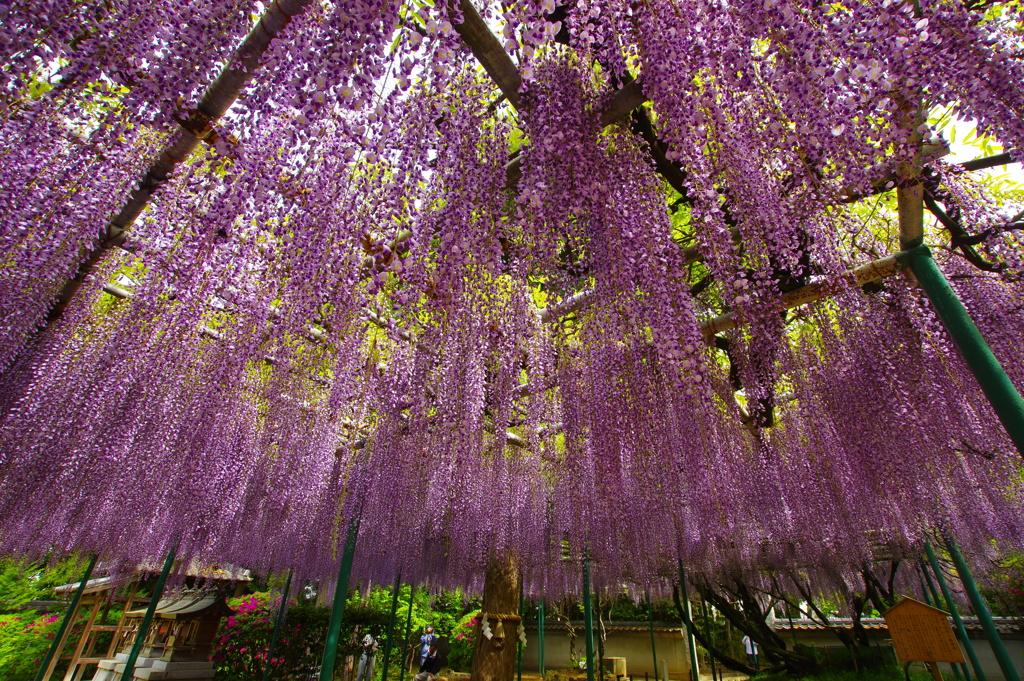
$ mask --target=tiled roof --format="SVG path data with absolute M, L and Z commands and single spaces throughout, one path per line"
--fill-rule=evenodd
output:
M 829 629 L 818 621 L 806 619 L 793 619 L 791 628 L 789 619 L 776 619 L 774 628 L 778 631 L 823 631 Z M 604 629 L 609 632 L 649 632 L 648 622 L 605 622 Z M 993 620 L 998 631 L 1003 634 L 1024 633 L 1024 620 L 1002 617 L 994 617 Z M 866 630 L 888 630 L 884 618 L 863 618 L 859 621 Z M 679 632 L 683 625 L 662 622 L 654 624 L 654 632 Z M 849 618 L 831 618 L 830 623 L 833 628 L 853 629 L 853 620 Z M 964 627 L 970 631 L 983 631 L 977 617 L 963 617 Z M 545 622 L 545 630 L 564 630 L 564 624 L 550 619 Z M 524 622 L 525 630 L 537 631 L 537 622 Z M 571 621 L 573 629 L 582 629 L 585 624 L 581 621 Z
M 777 619 L 775 629 L 782 631 L 794 630 L 799 631 L 824 630 L 828 628 L 817 621 L 806 619 L 793 619 L 791 627 L 789 619 Z M 999 633 L 1017 633 L 1023 631 L 1022 622 L 1013 618 L 999 617 L 994 617 L 993 620 Z M 887 630 L 884 618 L 862 618 L 861 623 L 864 628 L 870 630 Z M 847 629 L 853 629 L 853 620 L 849 618 L 832 618 L 830 622 L 831 626 Z M 977 617 L 962 617 L 966 629 L 972 631 L 981 631 L 982 627 Z M 952 625 L 952 618 L 949 619 Z
M 606 622 L 604 624 L 604 629 L 609 632 L 649 632 L 649 624 L 645 622 Z M 683 627 L 682 623 L 676 624 L 661 622 L 656 622 L 653 627 L 655 632 L 670 632 L 679 633 Z M 564 630 L 564 625 L 560 622 L 548 618 L 545 623 L 545 630 Z M 524 622 L 524 629 L 534 631 L 538 628 L 536 621 L 530 622 Z M 584 628 L 584 621 L 574 619 L 571 624 L 575 630 Z M 595 628 L 599 626 L 595 620 Z

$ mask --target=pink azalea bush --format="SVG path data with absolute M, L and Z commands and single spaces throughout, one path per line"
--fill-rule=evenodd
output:
M 0 615 L 0 681 L 32 681 L 59 628 L 63 613 L 57 613 L 37 615 L 34 611 L 17 614 Z M 78 615 L 64 649 L 72 649 L 79 639 L 84 623 L 85 615 Z M 58 663 L 57 670 L 66 668 L 67 662 Z
M 305 672 L 316 667 L 323 649 L 323 641 L 330 613 L 325 609 L 302 603 L 290 603 L 274 656 L 268 661 L 267 654 L 280 602 L 279 597 L 271 598 L 269 593 L 257 593 L 229 600 L 233 613 L 221 622 L 211 657 L 215 664 L 218 679 L 242 681 L 260 677 L 268 663 L 273 667 L 276 675 Z

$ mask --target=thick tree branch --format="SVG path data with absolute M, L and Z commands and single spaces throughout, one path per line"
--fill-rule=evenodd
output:
M 689 617 L 686 610 L 682 605 L 679 594 L 679 589 L 677 585 L 673 587 L 673 600 L 678 613 L 684 624 L 689 630 L 700 645 L 713 654 L 717 660 L 721 661 L 724 666 L 732 670 L 752 676 L 756 671 L 739 661 L 724 654 L 715 648 L 707 636 L 698 629 Z

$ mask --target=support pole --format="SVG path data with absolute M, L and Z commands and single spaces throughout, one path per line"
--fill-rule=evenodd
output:
M 961 302 L 936 265 L 927 246 L 918 244 L 902 252 L 899 257 L 914 273 L 948 332 L 964 358 L 1017 449 L 1024 456 L 1024 401 L 975 325 Z
M 130 653 L 125 663 L 124 670 L 121 677 L 121 681 L 131 681 L 134 675 L 135 665 L 155 613 L 178 549 L 178 542 L 176 541 L 168 553 L 146 610 L 137 632 L 136 638 Z
M 71 622 L 77 612 L 83 594 L 98 558 L 97 554 L 93 554 L 89 561 L 84 574 L 74 594 L 59 628 L 55 635 L 53 642 L 47 652 L 35 677 L 35 681 L 40 681 L 48 679 L 54 668 L 65 643 Z
M 651 650 L 654 667 L 655 681 L 658 679 L 658 670 L 656 649 L 653 622 L 653 605 L 648 591 L 647 595 L 648 607 L 649 630 L 651 645 Z
M 589 565 L 589 554 L 585 551 L 583 562 L 583 597 L 585 630 L 587 681 L 594 681 L 594 645 L 593 616 L 591 600 L 590 576 Z
M 705 635 L 709 646 L 707 650 L 709 658 L 709 665 L 711 669 L 712 680 L 717 681 L 716 666 L 713 647 L 714 647 L 707 604 L 703 595 L 701 595 L 701 608 L 704 621 Z
M 267 654 L 267 658 L 262 677 L 262 681 L 268 681 L 272 672 L 272 664 L 273 656 L 275 652 L 281 628 L 285 618 L 287 602 L 292 578 L 292 570 L 289 570 L 285 585 L 283 591 L 277 616 L 271 638 Z
M 930 565 L 935 575 L 948 609 L 953 618 L 957 634 L 967 652 L 968 657 L 979 681 L 988 681 L 972 643 L 968 636 L 962 620 L 944 577 L 933 549 L 929 540 L 925 546 Z M 963 670 L 968 681 L 971 681 L 970 674 L 965 664 Z
M 687 590 L 685 574 L 681 559 L 679 559 L 678 564 L 680 587 L 680 593 L 683 607 L 686 608 L 688 618 L 685 624 L 687 630 L 688 640 L 687 640 L 690 658 L 692 681 L 699 681 L 699 669 L 696 651 L 696 645 L 692 627 L 693 616 L 690 612 L 690 603 Z
M 518 629 L 516 633 L 517 647 L 517 681 L 522 681 L 522 670 L 523 644 L 521 638 L 520 640 Z M 523 583 L 521 579 L 520 583 L 519 606 L 518 612 L 520 620 L 519 626 L 523 628 Z
M 545 605 L 542 597 L 538 605 L 538 650 L 539 672 L 540 676 L 545 679 Z
M 927 568 L 922 561 L 919 566 L 919 576 L 921 579 L 921 587 L 925 598 L 925 602 L 941 610 L 943 607 L 943 603 L 938 594 Z M 963 672 L 967 674 L 968 681 L 970 681 L 970 677 L 964 664 L 950 662 L 950 666 L 957 680 L 964 678 L 961 672 L 961 667 L 963 668 Z
M 596 635 L 596 653 L 595 660 L 599 677 L 599 681 L 605 681 L 606 670 L 604 666 L 605 653 L 604 638 L 603 632 L 604 628 L 600 592 L 598 589 L 593 595 L 594 607 L 597 613 L 597 622 L 602 631 L 602 635 Z
M 941 609 L 942 605 L 930 576 L 922 564 L 920 567 L 921 585 L 925 598 L 926 602 L 934 607 Z
M 966 593 L 979 620 L 998 663 L 1007 681 L 1021 681 L 1019 673 L 1011 660 L 973 578 L 955 540 L 951 535 L 944 533 L 944 539 L 951 558 L 957 570 Z
M 355 546 L 360 524 L 359 516 L 354 516 L 350 520 L 334 594 L 332 610 L 319 679 L 323 681 L 333 681 L 335 664 L 340 634 L 354 554 Z
M 401 573 L 400 570 L 396 577 L 392 596 L 392 600 L 386 636 L 381 678 L 381 681 L 386 681 L 392 644 L 393 634 L 395 626 L 398 604 L 398 598 L 401 586 Z
M 942 598 L 939 597 L 939 593 L 935 588 L 935 584 L 924 560 L 922 560 L 920 565 L 918 565 L 922 579 L 921 587 L 925 592 L 925 602 L 938 608 L 941 610 L 943 607 Z M 953 670 L 953 675 L 958 679 L 967 678 L 967 681 L 971 681 L 971 673 L 964 663 L 949 663 L 949 669 Z M 929 593 L 933 596 L 931 598 L 927 597 Z M 957 639 L 959 635 L 957 631 Z
M 403 641 L 401 659 L 399 681 L 404 681 L 407 666 L 405 662 L 411 631 L 411 623 L 413 611 L 413 605 L 414 589 L 410 583 L 410 594 L 405 631 L 405 635 Z

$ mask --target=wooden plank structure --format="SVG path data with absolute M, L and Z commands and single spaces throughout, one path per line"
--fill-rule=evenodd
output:
M 226 602 L 226 590 L 216 588 L 182 592 L 160 600 L 156 608 L 154 622 L 146 634 L 138 661 L 134 668 L 133 678 L 148 679 L 174 678 L 179 679 L 201 679 L 214 678 L 213 665 L 209 658 L 218 625 L 222 617 L 232 613 Z M 146 610 L 138 609 L 124 612 L 128 624 L 117 643 L 117 652 L 98 662 L 98 669 L 93 679 L 99 681 L 118 678 L 124 674 L 128 656 L 126 652 L 134 643 Z
M 118 642 L 129 624 L 126 615 L 133 605 L 148 602 L 145 598 L 136 598 L 138 581 L 130 581 L 125 597 L 116 595 L 125 585 L 123 580 L 119 581 L 107 577 L 88 580 L 83 593 L 83 597 L 71 614 L 71 621 L 87 609 L 89 613 L 79 640 L 72 654 L 53 658 L 44 673 L 41 681 L 50 681 L 59 660 L 67 660 L 69 664 L 62 681 L 81 681 L 89 667 L 114 654 Z M 124 603 L 124 609 L 116 624 L 106 624 L 109 612 L 114 603 Z M 102 655 L 96 650 L 101 633 L 110 632 L 113 636 Z M 72 594 L 79 586 L 79 582 L 56 587 L 57 594 L 65 595 Z M 57 650 L 63 650 L 70 636 L 71 628 L 67 628 Z

